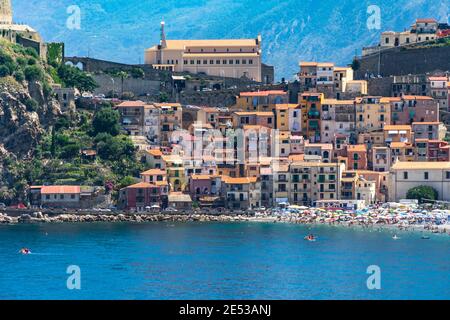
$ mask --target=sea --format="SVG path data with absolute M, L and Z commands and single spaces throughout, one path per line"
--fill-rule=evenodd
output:
M 450 235 L 429 234 L 430 239 L 422 239 L 422 233 L 417 231 L 396 231 L 388 229 L 329 226 L 311 226 L 276 223 L 184 223 L 156 222 L 139 224 L 131 223 L 26 224 L 0 225 L 0 299 L 45 299 L 70 300 L 91 299 L 98 300 L 121 299 L 153 300 L 240 299 L 294 300 L 355 299 L 450 299 Z M 314 234 L 317 241 L 305 241 L 304 236 Z M 32 254 L 24 255 L 19 253 L 21 248 L 29 248 Z

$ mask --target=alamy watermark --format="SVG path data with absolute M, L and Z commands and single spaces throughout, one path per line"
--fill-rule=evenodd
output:
M 70 30 L 80 30 L 81 28 L 81 10 L 79 6 L 75 5 L 72 5 L 67 8 L 67 14 L 69 14 L 69 16 L 66 21 L 66 27 Z
M 71 265 L 67 267 L 66 273 L 70 275 L 67 279 L 66 283 L 67 289 L 72 290 L 81 290 L 81 270 L 79 266 L 75 265 Z
M 380 290 L 381 288 L 381 269 L 379 266 L 375 265 L 371 265 L 367 268 L 366 273 L 370 275 L 367 279 L 366 284 L 368 289 L 371 290 Z
M 367 9 L 367 13 L 369 16 L 366 23 L 368 29 L 371 30 L 380 30 L 381 28 L 381 10 L 379 6 L 375 5 L 369 5 Z

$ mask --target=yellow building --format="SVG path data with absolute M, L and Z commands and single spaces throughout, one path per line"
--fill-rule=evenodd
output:
M 234 39 L 212 40 L 167 40 L 164 29 L 165 23 L 161 22 L 161 39 L 159 44 L 145 50 L 145 64 L 151 65 L 155 68 L 177 72 L 188 72 L 193 74 L 204 73 L 212 76 L 238 78 L 245 77 L 252 80 L 262 82 L 261 43 L 261 35 L 254 39 Z
M 386 125 L 391 123 L 390 101 L 388 98 L 369 96 L 368 97 L 356 98 L 356 127 L 359 132 L 367 132 L 376 131 L 382 129 Z
M 289 192 L 289 204 L 308 205 L 306 206 L 315 205 L 316 201 L 327 200 L 339 200 L 341 193 L 341 183 L 342 175 L 345 169 L 345 165 L 337 163 L 330 163 L 295 161 L 290 164 L 290 175 L 289 179 L 290 183 Z
M 307 92 L 300 95 L 300 101 L 302 113 L 302 134 L 312 143 L 321 142 L 321 122 L 322 106 L 324 98 L 324 93 L 313 93 Z
M 169 183 L 170 187 L 170 191 L 181 192 L 179 191 L 184 191 L 187 185 L 187 179 L 185 173 L 185 169 L 183 165 L 183 161 L 181 157 L 177 155 L 163 155 L 162 158 L 165 164 L 167 175 L 167 179 Z
M 236 104 L 232 108 L 232 110 L 241 111 L 252 111 L 271 112 L 275 111 L 276 105 L 279 104 L 284 104 L 288 103 L 289 98 L 287 92 L 280 90 L 269 90 L 267 91 L 241 92 L 236 98 Z
M 161 138 L 160 136 L 161 145 L 166 146 L 170 145 L 170 139 L 173 132 L 177 130 L 182 129 L 182 108 L 181 104 L 177 103 L 155 103 L 155 106 L 160 110 L 159 114 L 160 120 L 159 118 L 160 132 Z

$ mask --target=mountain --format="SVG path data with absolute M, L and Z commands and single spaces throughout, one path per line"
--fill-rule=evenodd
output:
M 93 3 L 89 0 L 54 0 L 50 1 L 38 0 L 13 0 L 15 21 L 25 22 L 40 31 L 46 41 L 62 41 L 66 43 L 66 55 L 88 56 L 128 63 L 138 63 L 143 61 L 143 50 L 159 42 L 159 23 L 163 18 L 166 23 L 166 31 L 169 39 L 256 37 L 258 33 L 262 33 L 264 62 L 275 66 L 277 78 L 285 77 L 290 79 L 297 70 L 299 60 L 314 60 L 331 61 L 341 64 L 349 64 L 356 52 L 360 52 L 362 47 L 375 44 L 382 30 L 402 30 L 409 27 L 417 18 L 431 17 L 447 22 L 449 15 L 449 0 L 344 0 L 340 1 L 332 0 L 195 0 L 98 0 Z M 81 25 L 79 30 L 71 30 L 65 25 L 69 15 L 66 10 L 75 2 L 81 10 Z M 381 30 L 371 30 L 367 29 L 368 7 L 373 4 L 379 5 L 381 16 Z

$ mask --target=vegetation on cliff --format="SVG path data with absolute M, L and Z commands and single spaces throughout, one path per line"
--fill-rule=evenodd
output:
M 137 176 L 143 167 L 131 140 L 120 131 L 119 114 L 109 102 L 98 103 L 95 109 L 79 108 L 75 111 L 62 112 L 60 107 L 52 92 L 52 85 L 58 83 L 64 86 L 73 87 L 82 92 L 95 90 L 96 83 L 90 76 L 79 69 L 54 63 L 51 65 L 41 60 L 35 51 L 21 46 L 2 41 L 0 45 L 0 202 L 11 204 L 27 201 L 27 191 L 31 185 L 62 184 L 100 185 L 113 192 L 125 184 L 134 181 L 132 177 Z

